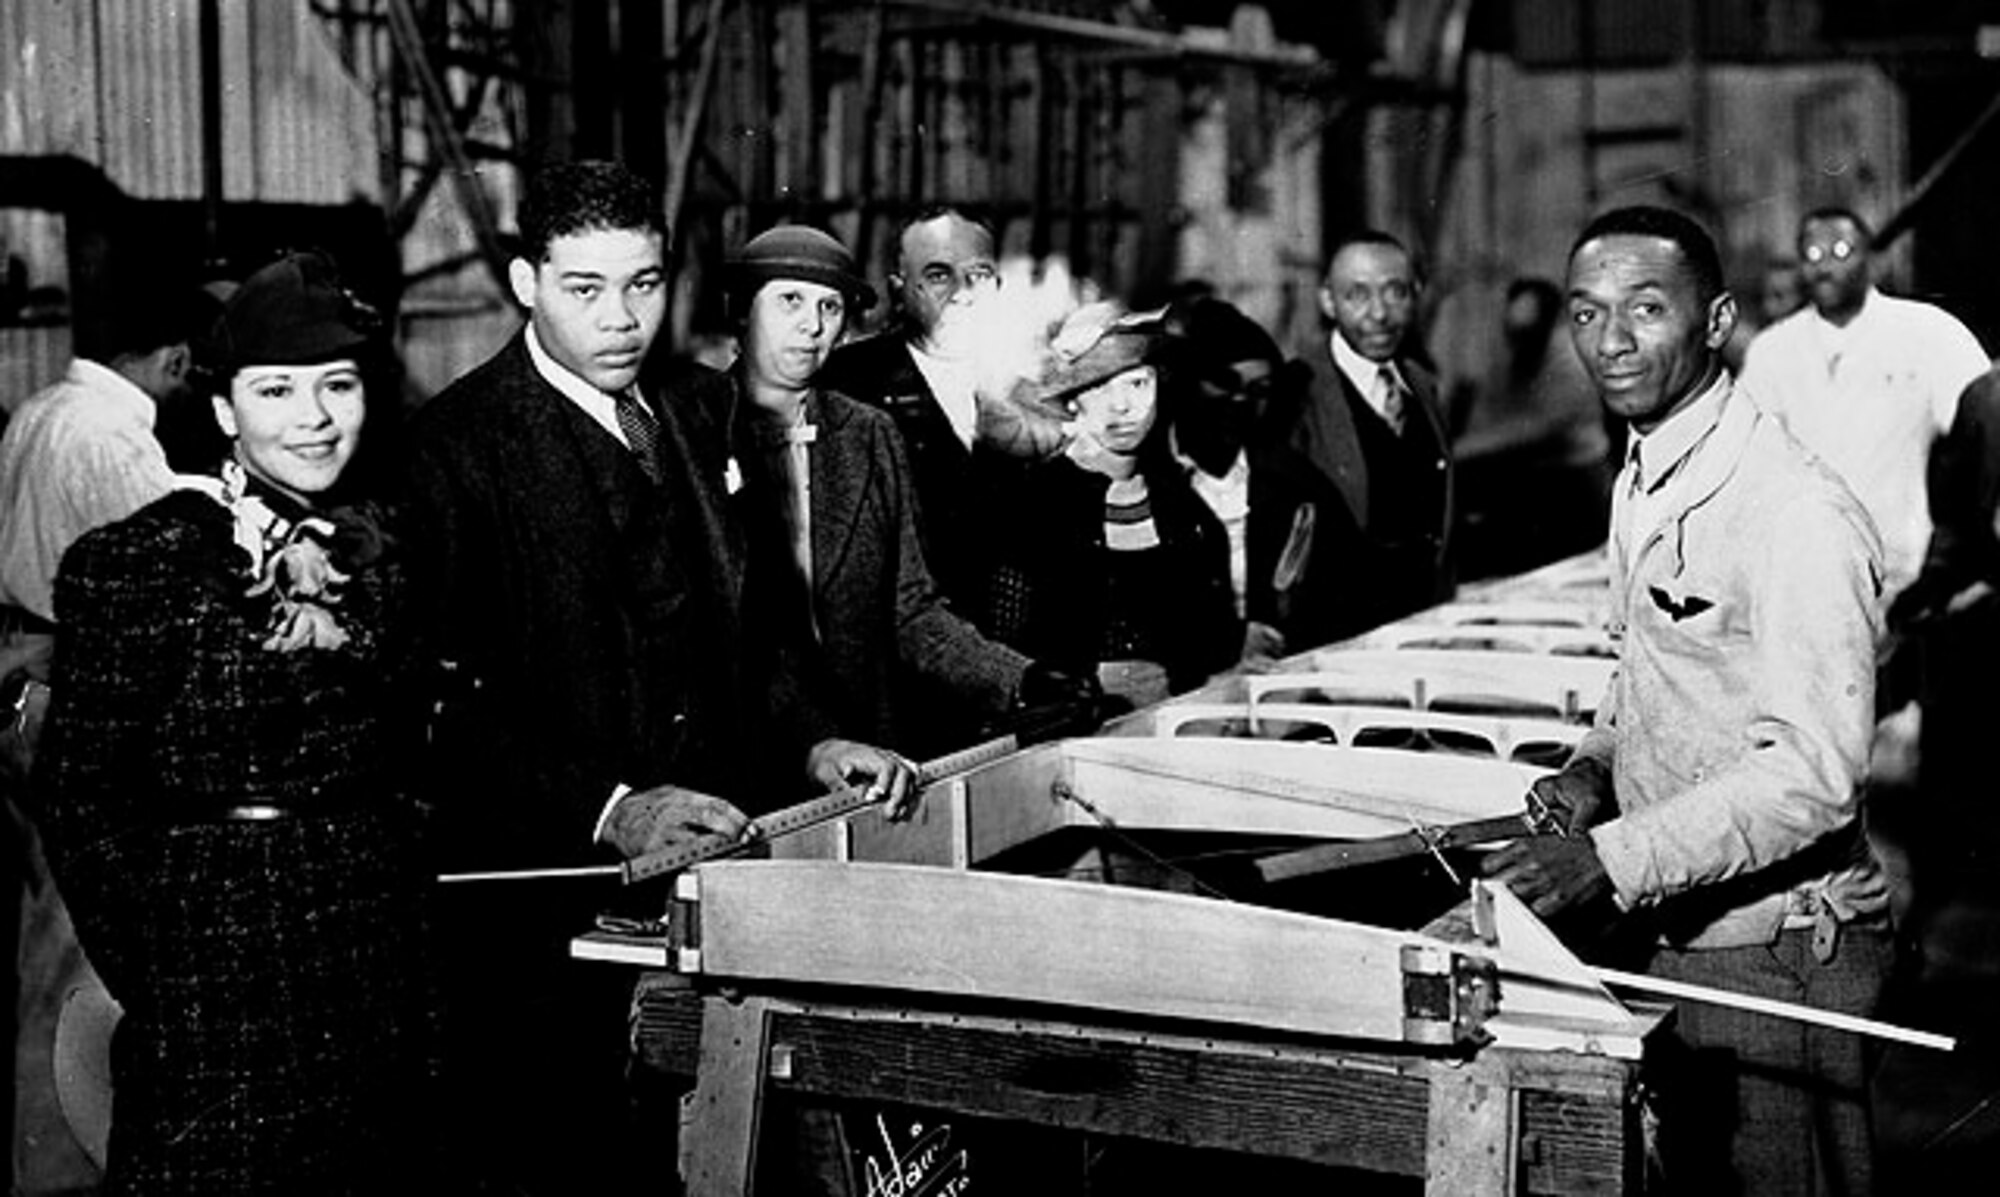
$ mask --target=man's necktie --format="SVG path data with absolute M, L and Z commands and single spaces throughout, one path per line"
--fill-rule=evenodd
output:
M 659 482 L 662 476 L 659 448 L 659 424 L 653 412 L 630 390 L 615 395 L 615 409 L 620 427 L 632 452 L 643 470 L 652 481 Z
M 1406 411 L 1406 388 L 1397 373 L 1390 365 L 1383 364 L 1377 373 L 1382 387 L 1384 419 L 1396 434 L 1401 435 L 1405 427 Z

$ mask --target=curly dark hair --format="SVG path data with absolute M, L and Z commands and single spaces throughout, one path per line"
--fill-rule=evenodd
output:
M 601 159 L 548 164 L 532 175 L 519 208 L 520 256 L 532 263 L 546 262 L 551 242 L 564 236 L 595 230 L 641 230 L 658 234 L 664 242 L 670 235 L 656 189 L 623 165 Z

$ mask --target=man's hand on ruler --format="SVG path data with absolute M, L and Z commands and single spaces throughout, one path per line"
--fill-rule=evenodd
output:
M 1605 765 L 1594 758 L 1576 757 L 1559 772 L 1536 779 L 1531 788 L 1530 807 L 1532 813 L 1550 823 L 1548 829 L 1564 836 L 1576 836 L 1599 822 L 1613 810 L 1611 776 Z
M 829 790 L 866 783 L 863 793 L 871 801 L 882 801 L 885 805 L 885 816 L 892 821 L 904 820 L 913 812 L 919 793 L 916 767 L 894 752 L 834 737 L 813 745 L 808 758 L 808 770 L 814 780 Z
M 1507 887 L 1540 917 L 1548 918 L 1574 907 L 1579 907 L 1609 895 L 1612 885 L 1592 840 L 1586 835 L 1571 837 L 1544 835 L 1521 838 L 1483 858 L 1481 872 Z
M 629 860 L 665 850 L 689 847 L 706 842 L 722 845 L 756 833 L 747 815 L 735 806 L 722 798 L 672 785 L 663 785 L 624 794 L 613 808 L 598 838 Z

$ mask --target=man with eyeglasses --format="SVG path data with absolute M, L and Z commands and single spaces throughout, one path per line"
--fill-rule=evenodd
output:
M 1883 294 L 1873 284 L 1871 228 L 1861 216 L 1847 208 L 1829 207 L 1810 211 L 1801 222 L 1796 249 L 1809 304 L 1756 336 L 1746 353 L 1740 384 L 1840 475 L 1876 522 L 1885 543 L 1885 604 L 1913 580 L 1922 562 L 1932 529 L 1925 494 L 1925 471 L 1932 444 L 1951 424 L 1958 396 L 1992 364 L 1974 335 L 1951 314 L 1932 304 Z
M 1321 311 L 1333 327 L 1324 351 L 1305 356 L 1312 375 L 1300 402 L 1279 406 L 1253 446 L 1249 535 L 1249 618 L 1278 628 L 1290 653 L 1344 639 L 1445 600 L 1454 587 L 1451 542 L 1454 474 L 1432 373 L 1407 353 L 1421 289 L 1411 254 L 1400 241 L 1384 232 L 1366 230 L 1337 244 L 1319 294 Z
M 981 318 L 991 319 L 999 286 L 993 230 L 956 209 L 938 206 L 919 213 L 900 230 L 898 265 L 887 281 L 898 312 L 894 323 L 883 334 L 842 346 L 827 360 L 818 384 L 888 411 L 902 436 L 920 504 L 920 535 L 927 564 L 949 603 L 962 614 L 979 623 L 985 583 L 982 524 L 992 513 L 989 453 L 974 454 L 977 425 L 976 392 L 988 363 L 983 358 L 989 346 Z

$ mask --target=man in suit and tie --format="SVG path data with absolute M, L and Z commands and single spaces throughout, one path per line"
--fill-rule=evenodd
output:
M 1277 629 L 1292 652 L 1347 638 L 1447 599 L 1454 588 L 1451 547 L 1453 471 L 1432 373 L 1405 352 L 1420 289 L 1410 252 L 1391 235 L 1370 230 L 1345 239 L 1336 247 L 1319 294 L 1321 310 L 1333 326 L 1325 352 L 1308 355 L 1313 377 L 1293 404 L 1275 409 L 1252 443 L 1252 487 L 1249 535 L 1249 618 Z
M 509 283 L 529 320 L 495 356 L 427 403 L 412 428 L 409 511 L 421 648 L 435 675 L 427 787 L 437 810 L 439 856 L 448 872 L 533 874 L 535 879 L 472 881 L 442 887 L 439 916 L 454 1134 L 475 1184 L 531 1194 L 611 1190 L 631 1153 L 622 1142 L 629 974 L 569 959 L 567 945 L 617 893 L 616 882 L 539 875 L 704 835 L 737 836 L 751 813 L 800 798 L 808 780 L 866 782 L 899 807 L 908 795 L 909 767 L 895 755 L 840 739 L 793 669 L 802 637 L 775 599 L 782 572 L 759 560 L 729 497 L 741 482 L 723 431 L 662 403 L 638 381 L 665 311 L 667 233 L 654 189 L 613 162 L 551 165 L 531 179 L 520 209 L 521 252 L 510 262 Z

